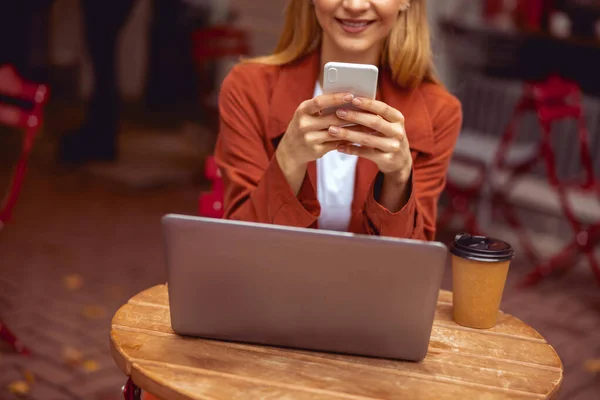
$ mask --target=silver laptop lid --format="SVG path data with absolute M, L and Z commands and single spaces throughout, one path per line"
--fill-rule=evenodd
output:
M 179 334 L 226 340 L 409 360 L 421 360 L 427 351 L 437 300 L 447 256 L 447 248 L 440 243 L 389 238 L 177 215 L 166 215 L 163 219 L 168 271 L 168 282 L 172 327 Z

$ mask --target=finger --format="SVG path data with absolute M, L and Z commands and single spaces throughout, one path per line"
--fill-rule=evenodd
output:
M 344 121 L 339 125 L 336 126 L 344 128 L 352 129 L 352 130 L 377 136 L 381 137 L 386 136 L 368 127 L 356 124 L 351 125 L 347 125 L 347 121 Z
M 305 141 L 308 145 L 317 145 L 322 144 L 328 142 L 332 142 L 344 140 L 331 135 L 327 130 L 322 130 L 320 131 L 313 131 L 309 132 L 304 135 Z
M 314 131 L 327 130 L 331 126 L 337 126 L 346 124 L 348 122 L 341 120 L 335 113 L 330 115 L 318 116 L 311 116 L 307 115 L 300 118 L 298 122 L 298 127 L 301 132 L 310 132 Z
M 329 94 L 318 96 L 310 100 L 303 102 L 299 108 L 300 111 L 306 114 L 313 115 L 317 114 L 326 109 L 329 108 L 351 103 L 354 98 L 353 94 L 343 93 L 338 93 L 334 94 Z
M 352 129 L 332 126 L 329 130 L 330 135 L 335 138 L 345 140 L 349 142 L 359 144 L 363 146 L 377 149 L 383 152 L 390 153 L 399 151 L 401 144 L 398 139 L 385 136 L 374 135 L 369 133 L 362 132 Z
M 380 151 L 374 148 L 360 147 L 354 145 L 348 144 L 339 144 L 336 150 L 342 153 L 353 155 L 370 160 L 377 164 L 380 162 L 384 154 Z
M 393 124 L 378 115 L 367 112 L 348 110 L 339 109 L 336 113 L 337 116 L 346 121 L 353 122 L 368 127 L 387 136 L 394 137 L 400 139 L 404 137 L 404 131 L 401 124 Z
M 368 127 L 362 125 L 356 124 L 350 124 L 346 121 L 340 119 L 341 122 L 340 122 L 336 124 L 332 124 L 331 126 L 351 129 L 355 131 L 366 133 L 373 135 L 380 136 L 386 136 Z
M 361 98 L 355 98 L 352 102 L 352 104 L 362 110 L 367 111 L 380 116 L 386 120 L 393 123 L 399 122 L 404 123 L 404 117 L 402 113 L 396 109 L 380 101 L 376 100 Z
M 328 142 L 321 144 L 316 147 L 317 153 L 319 154 L 319 158 L 326 154 L 339 148 L 340 147 L 344 147 L 350 145 L 346 142 L 340 141 L 335 141 L 333 142 Z

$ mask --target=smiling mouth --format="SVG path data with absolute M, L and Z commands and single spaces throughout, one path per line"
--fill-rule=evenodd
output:
M 359 32 L 364 30 L 371 25 L 375 21 L 369 20 L 357 20 L 343 19 L 335 18 L 342 26 L 346 30 L 352 32 Z

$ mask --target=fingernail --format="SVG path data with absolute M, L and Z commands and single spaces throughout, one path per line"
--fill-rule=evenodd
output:
M 342 109 L 338 109 L 337 111 L 337 115 L 341 117 L 344 117 L 348 115 L 346 114 L 348 114 L 346 110 Z
M 349 103 L 353 101 L 354 97 L 352 94 L 348 94 L 343 97 L 343 99 L 344 101 Z
M 342 153 L 346 153 L 347 149 L 346 150 L 346 146 L 342 145 L 338 147 L 337 150 L 338 151 Z
M 355 98 L 352 102 L 353 104 L 357 106 L 361 106 L 363 103 L 361 99 L 359 98 Z
M 329 128 L 329 132 L 334 135 L 339 133 L 340 132 L 339 128 L 332 126 Z

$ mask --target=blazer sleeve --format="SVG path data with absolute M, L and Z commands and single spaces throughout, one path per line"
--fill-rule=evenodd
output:
M 379 176 L 373 184 L 370 194 L 367 198 L 363 212 L 363 230 L 368 234 L 425 240 L 435 240 L 438 200 L 445 187 L 447 172 L 453 152 L 462 124 L 462 108 L 460 102 L 452 96 L 452 101 L 441 110 L 433 121 L 434 136 L 436 141 L 435 149 L 432 155 L 419 154 L 413 164 L 413 169 L 411 179 L 411 192 L 408 202 L 399 212 L 392 213 L 376 201 Z
M 274 156 L 269 156 L 266 134 L 266 117 L 260 114 L 268 111 L 269 98 L 265 86 L 265 79 L 259 76 L 246 65 L 235 66 L 226 78 L 222 85 L 219 98 L 220 127 L 215 150 L 215 158 L 224 182 L 224 218 L 244 221 L 302 227 L 310 227 L 316 220 L 321 210 L 314 189 L 309 179 L 305 178 L 298 197 L 293 193 Z

